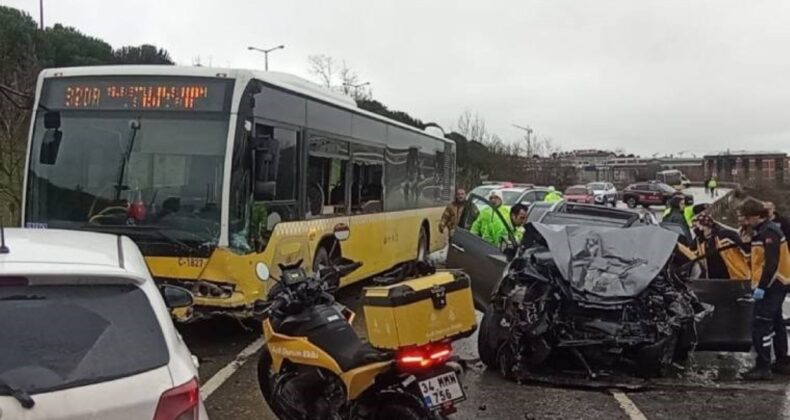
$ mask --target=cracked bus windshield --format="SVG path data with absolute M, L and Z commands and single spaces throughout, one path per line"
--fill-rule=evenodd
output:
M 143 112 L 105 111 L 60 111 L 59 128 L 47 128 L 43 110 L 38 113 L 33 137 L 32 156 L 28 182 L 29 190 L 26 220 L 28 227 L 79 228 L 127 234 L 140 243 L 164 243 L 181 247 L 199 247 L 217 244 L 220 230 L 220 207 L 223 164 L 228 125 L 228 116 L 148 111 Z M 54 131 L 60 132 L 59 146 L 54 153 L 50 150 Z

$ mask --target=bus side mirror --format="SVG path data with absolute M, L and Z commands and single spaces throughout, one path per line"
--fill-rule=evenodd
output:
M 60 128 L 61 124 L 60 113 L 56 111 L 47 111 L 44 115 L 44 128 L 48 130 L 56 130 Z
M 39 158 L 39 163 L 46 165 L 53 165 L 56 163 L 60 145 L 62 138 L 62 132 L 58 130 L 49 130 L 44 133 L 44 135 L 41 146 Z

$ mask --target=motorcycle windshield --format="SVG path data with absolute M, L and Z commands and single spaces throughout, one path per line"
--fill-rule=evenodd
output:
M 532 223 L 526 228 L 543 238 L 561 275 L 571 286 L 574 295 L 581 300 L 604 301 L 633 298 L 646 289 L 668 261 L 677 243 L 678 235 L 662 228 L 653 226 L 626 228 L 616 228 L 570 225 L 550 225 L 539 223 Z

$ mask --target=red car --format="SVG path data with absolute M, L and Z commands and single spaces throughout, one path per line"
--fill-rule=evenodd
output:
M 668 185 L 660 182 L 651 181 L 642 183 L 632 184 L 625 188 L 622 199 L 630 208 L 634 208 L 640 205 L 646 208 L 652 205 L 666 205 L 669 199 L 678 194 L 682 194 Z M 683 194 L 685 199 L 686 205 L 693 205 L 694 201 L 693 196 L 689 194 Z
M 593 190 L 585 185 L 577 185 L 566 188 L 563 199 L 568 202 L 583 203 L 594 204 L 594 197 Z

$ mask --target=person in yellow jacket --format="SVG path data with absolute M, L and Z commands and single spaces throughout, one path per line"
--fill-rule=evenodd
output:
M 544 197 L 543 201 L 546 202 L 551 203 L 558 202 L 562 200 L 562 196 L 558 191 L 557 192 L 553 186 L 549 186 L 547 194 Z
M 753 297 L 755 301 L 752 334 L 753 346 L 757 356 L 755 366 L 743 375 L 744 379 L 755 380 L 771 379 L 771 347 L 773 346 L 776 357 L 774 371 L 790 375 L 790 358 L 788 354 L 787 334 L 782 314 L 782 307 L 787 291 L 786 285 L 790 283 L 790 253 L 786 244 L 786 239 L 777 225 L 769 219 L 768 210 L 759 201 L 749 200 L 741 204 L 740 211 L 745 220 L 754 230 L 751 242 L 750 262 Z
M 500 191 L 495 190 L 490 193 L 489 198 L 490 206 L 480 211 L 470 229 L 471 233 L 480 237 L 487 242 L 499 248 L 503 239 L 507 237 L 509 230 L 515 231 L 512 221 L 510 207 L 503 204 Z
M 751 274 L 748 255 L 744 251 L 743 243 L 738 232 L 717 222 L 704 212 L 697 215 L 694 220 L 695 241 L 692 247 L 694 258 L 703 259 L 704 277 L 711 279 L 729 279 L 738 280 L 749 279 Z

